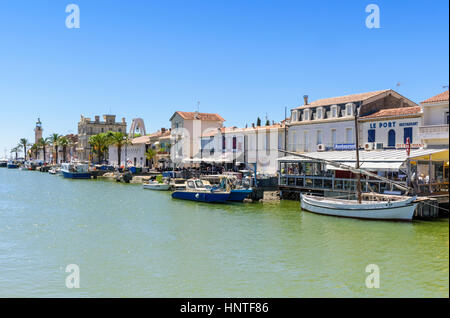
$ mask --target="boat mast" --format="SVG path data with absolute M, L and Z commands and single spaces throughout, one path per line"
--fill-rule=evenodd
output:
M 354 111 L 355 131 L 355 136 L 356 162 L 356 168 L 359 172 L 360 169 L 359 152 L 359 141 L 358 120 L 358 108 L 356 104 L 355 103 Z M 362 200 L 361 189 L 361 175 L 358 171 L 357 176 L 357 195 L 358 203 L 360 203 L 360 205 Z

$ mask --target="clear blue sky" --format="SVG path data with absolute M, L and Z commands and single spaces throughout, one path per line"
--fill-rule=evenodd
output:
M 0 111 L 1 115 L 0 158 L 6 149 L 15 146 L 20 138 L 34 139 L 33 128 L 38 115 L 43 122 L 44 136 L 54 133 L 76 133 L 80 114 L 91 117 L 111 112 L 120 117 L 126 117 L 129 126 L 133 117 L 143 117 L 149 132 L 169 125 L 169 118 L 175 110 L 194 111 L 199 99 L 201 112 L 218 112 L 226 119 L 225 125 L 245 126 L 268 114 L 270 120 L 282 120 L 285 106 L 289 108 L 302 104 L 302 95 L 308 94 L 311 100 L 348 94 L 396 87 L 396 83 L 402 83 L 397 91 L 416 102 L 420 101 L 443 91 L 442 86 L 448 85 L 449 71 L 449 1 L 308 1 L 218 0 L 200 1 L 50 0 L 5 0 L 0 3 Z M 67 29 L 65 6 L 70 3 L 78 4 L 81 12 L 81 29 Z M 371 3 L 380 5 L 381 29 L 367 29 L 365 6 Z

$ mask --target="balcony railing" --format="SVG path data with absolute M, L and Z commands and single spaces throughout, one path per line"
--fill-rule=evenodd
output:
M 449 126 L 448 124 L 446 125 L 436 125 L 420 126 L 419 129 L 419 134 L 426 135 L 423 137 L 428 137 L 428 135 L 437 135 L 435 134 L 442 135 L 440 134 L 448 136 L 449 130 Z

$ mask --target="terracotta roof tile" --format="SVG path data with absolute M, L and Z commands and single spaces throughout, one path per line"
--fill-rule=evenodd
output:
M 361 119 L 378 118 L 386 117 L 401 116 L 417 114 L 420 114 L 421 110 L 421 106 L 416 106 L 414 107 L 405 107 L 397 108 L 385 109 L 381 110 L 369 115 L 361 117 Z
M 437 95 L 427 99 L 421 102 L 422 104 L 429 103 L 441 102 L 445 101 L 449 101 L 449 90 L 447 90 Z
M 348 103 L 360 101 L 363 101 L 380 94 L 390 91 L 389 89 L 385 90 L 382 90 L 370 92 L 355 94 L 337 97 L 328 98 L 322 99 L 317 100 L 306 105 L 301 106 L 296 108 L 297 109 L 307 108 L 311 107 L 326 106 L 330 105 Z
M 197 119 L 207 121 L 225 121 L 219 114 L 211 113 L 188 112 L 176 111 L 183 119 L 188 120 L 192 120 Z

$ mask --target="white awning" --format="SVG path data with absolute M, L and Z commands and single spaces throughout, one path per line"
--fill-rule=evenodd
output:
M 402 162 L 363 162 L 360 164 L 360 168 L 365 170 L 386 171 L 398 171 L 402 164 Z M 335 166 L 327 164 L 326 167 L 327 170 L 341 170 L 341 169 Z M 356 167 L 356 163 L 354 162 L 340 162 L 343 164 L 354 168 Z
M 364 162 L 361 167 L 362 168 L 366 170 L 386 171 L 398 171 L 402 165 L 402 162 Z
M 326 165 L 326 170 L 343 170 L 333 165 L 327 164 Z M 340 162 L 338 163 L 342 164 L 355 168 L 356 164 L 355 162 Z

